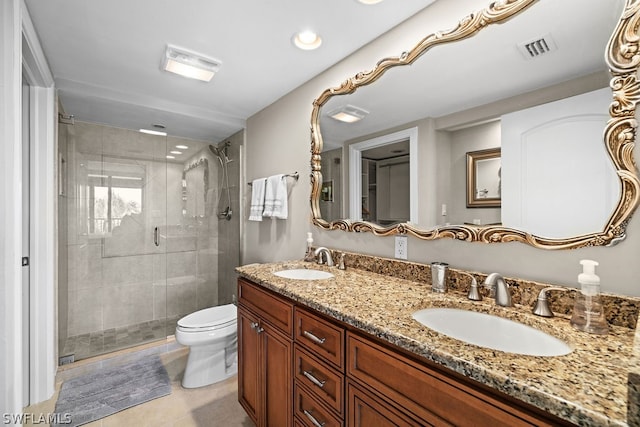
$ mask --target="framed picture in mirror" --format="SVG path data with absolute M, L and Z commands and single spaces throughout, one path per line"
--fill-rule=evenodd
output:
M 332 202 L 334 201 L 333 196 L 333 180 L 329 180 L 331 181 L 325 181 L 322 183 L 321 196 L 321 200 L 325 202 Z
M 466 204 L 468 208 L 492 208 L 501 207 L 501 148 L 493 148 L 484 150 L 468 152 L 466 153 L 467 173 L 467 185 L 466 192 L 467 200 Z

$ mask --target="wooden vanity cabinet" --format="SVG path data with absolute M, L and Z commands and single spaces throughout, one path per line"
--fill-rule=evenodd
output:
M 291 362 L 293 357 L 292 331 L 293 319 L 293 304 L 264 290 L 240 278 L 238 285 L 239 306 L 238 311 L 238 390 L 239 402 L 258 427 L 271 426 L 288 427 L 293 425 Z
M 360 332 L 348 325 L 320 314 L 240 278 L 238 327 L 239 351 L 239 401 L 258 426 L 328 427 L 333 426 L 445 426 L 462 425 L 485 426 L 566 426 L 573 425 L 554 416 L 432 363 L 423 360 L 382 340 Z
M 484 389 L 478 384 L 449 372 L 409 358 L 384 344 L 358 334 L 349 332 L 346 340 L 347 368 L 346 373 L 350 383 L 352 381 L 384 404 L 375 407 L 385 409 L 391 412 L 400 410 L 408 417 L 414 418 L 421 425 L 461 425 L 514 427 L 519 426 L 566 426 L 572 424 L 500 393 Z M 349 419 L 357 419 L 353 413 L 358 410 L 363 411 L 364 403 L 354 402 L 348 407 Z
M 296 306 L 294 313 L 294 405 L 295 415 L 302 425 L 309 427 L 317 427 L 344 426 L 344 345 L 345 329 L 332 321 L 321 317 L 306 309 Z

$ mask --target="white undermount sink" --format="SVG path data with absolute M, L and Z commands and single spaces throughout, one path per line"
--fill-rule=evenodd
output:
M 307 269 L 288 269 L 275 272 L 273 274 L 280 277 L 289 279 L 300 280 L 316 280 L 329 279 L 335 276 L 331 273 L 319 270 Z
M 483 313 L 453 308 L 427 308 L 413 313 L 413 318 L 429 328 L 453 338 L 479 346 L 511 353 L 536 356 L 561 356 L 569 353 L 573 350 L 568 344 L 561 340 L 544 332 L 524 324 L 501 317 Z

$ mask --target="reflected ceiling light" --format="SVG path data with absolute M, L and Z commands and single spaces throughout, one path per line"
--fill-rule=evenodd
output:
M 162 69 L 185 77 L 199 80 L 209 82 L 222 65 L 220 61 L 186 49 L 181 48 L 171 45 L 167 45 L 162 64 Z
M 306 50 L 313 50 L 317 48 L 321 45 L 322 39 L 315 32 L 309 31 L 301 31 L 303 32 L 296 33 L 293 37 L 293 42 L 295 46 L 301 49 Z
M 167 133 L 165 132 L 152 130 L 146 129 L 141 129 L 143 128 L 139 129 L 139 132 L 152 135 L 163 136 L 167 136 Z
M 369 112 L 361 108 L 350 105 L 344 105 L 329 112 L 328 115 L 332 118 L 339 121 L 347 123 L 353 123 L 358 121 L 364 118 Z
M 175 157 L 170 155 L 167 155 L 166 158 L 169 159 L 175 159 Z
M 184 145 L 176 145 L 175 148 L 180 149 L 181 149 L 185 150 L 189 148 L 188 146 Z
M 174 150 L 169 152 L 171 153 L 169 154 L 174 154 L 179 155 L 183 153 L 180 151 Z
M 379 3 L 384 0 L 356 0 L 359 2 L 366 5 L 371 5 Z

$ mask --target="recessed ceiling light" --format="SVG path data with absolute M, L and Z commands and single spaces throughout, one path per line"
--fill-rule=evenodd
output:
M 182 154 L 182 152 L 174 150 L 175 151 L 170 151 L 171 154 L 174 154 L 178 155 Z
M 379 3 L 384 0 L 356 0 L 359 2 L 366 5 L 371 5 Z
M 170 155 L 167 155 L 166 158 L 169 159 L 175 159 L 175 157 Z
M 361 108 L 350 105 L 344 105 L 333 110 L 327 113 L 330 117 L 341 122 L 352 123 L 356 122 L 364 118 L 369 112 Z
M 165 132 L 152 130 L 146 129 L 139 129 L 139 132 L 152 135 L 163 136 L 167 136 L 167 133 Z
M 182 149 L 185 150 L 189 148 L 188 146 L 184 145 L 176 145 L 177 150 L 178 149 Z
M 315 32 L 309 31 L 302 31 L 294 35 L 293 40 L 294 45 L 299 48 L 305 50 L 313 50 L 317 48 L 321 45 L 322 39 Z
M 214 75 L 219 69 L 221 65 L 220 61 L 186 49 L 181 48 L 171 45 L 167 45 L 162 64 L 162 69 L 182 76 L 207 82 L 211 80 Z

